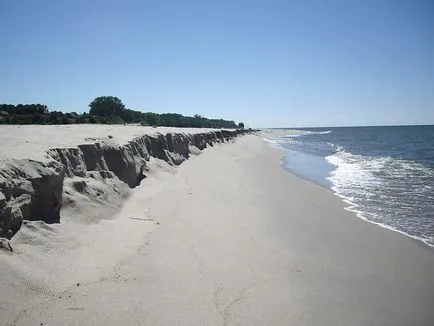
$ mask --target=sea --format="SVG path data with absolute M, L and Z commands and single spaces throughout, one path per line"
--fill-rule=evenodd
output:
M 283 168 L 301 177 L 328 188 L 345 201 L 348 210 L 354 211 L 360 218 L 419 240 L 429 246 L 434 247 L 434 126 L 387 126 L 284 129 L 284 136 L 264 139 L 285 151 L 282 160 Z

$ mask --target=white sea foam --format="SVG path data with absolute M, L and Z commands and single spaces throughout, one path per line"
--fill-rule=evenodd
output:
M 429 206 L 434 207 L 434 168 L 412 161 L 383 156 L 356 155 L 345 150 L 341 147 L 329 142 L 324 143 L 318 139 L 312 141 L 301 136 L 316 134 L 320 135 L 327 134 L 332 131 L 293 130 L 287 130 L 288 134 L 282 137 L 263 139 L 276 148 L 286 150 L 290 153 L 309 153 L 314 156 L 325 156 L 326 161 L 334 167 L 327 179 L 332 184 L 331 189 L 349 205 L 345 209 L 355 212 L 357 216 L 369 222 L 400 233 L 421 241 L 430 246 L 434 246 L 434 223 Z M 309 175 L 314 175 L 313 171 L 306 174 L 306 167 L 301 168 L 296 166 L 298 161 L 291 157 L 288 162 L 296 165 L 288 168 L 293 172 L 309 179 Z
M 331 130 L 323 131 L 319 131 L 301 130 L 294 129 L 292 130 L 288 130 L 288 132 L 292 132 L 282 137 L 285 138 L 294 138 L 307 135 L 315 135 L 328 134 L 332 132 Z
M 284 149 L 281 145 L 281 143 L 284 143 L 278 138 L 268 138 L 264 137 L 263 140 L 269 143 L 272 147 L 280 150 L 284 150 Z
M 327 156 L 326 160 L 337 168 L 330 173 L 329 180 L 333 183 L 332 190 L 349 205 L 346 209 L 354 212 L 362 219 L 419 240 L 430 246 L 434 246 L 434 239 L 429 231 L 433 227 L 432 221 L 423 217 L 426 211 L 421 210 L 419 203 L 429 201 L 434 202 L 434 198 L 430 186 L 425 184 L 427 179 L 434 178 L 434 170 L 414 162 L 394 159 L 389 157 L 369 157 L 352 154 L 341 149 L 334 154 Z
M 373 221 L 366 217 L 366 213 L 360 209 L 359 205 L 355 204 L 352 200 L 355 200 L 352 198 L 350 199 L 344 195 L 340 194 L 334 185 L 331 189 L 332 189 L 337 196 L 341 198 L 341 199 L 350 206 L 345 207 L 346 210 L 353 212 L 360 218 L 367 222 L 374 224 L 381 227 L 401 234 L 408 237 L 418 240 L 422 242 L 430 247 L 434 247 L 434 238 L 429 239 L 414 235 L 408 233 L 394 227 L 390 225 L 384 223 Z

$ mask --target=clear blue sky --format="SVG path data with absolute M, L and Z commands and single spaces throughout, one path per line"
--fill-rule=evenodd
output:
M 0 4 L 0 103 L 42 103 L 54 110 L 84 112 L 93 98 L 103 95 L 119 96 L 128 108 L 157 112 L 175 112 L 188 115 L 199 114 L 209 117 L 220 117 L 243 122 L 252 127 L 317 126 L 399 124 L 434 124 L 434 0 L 332 0 L 328 1 L 216 0 L 175 1 L 45 0 L 2 0 Z

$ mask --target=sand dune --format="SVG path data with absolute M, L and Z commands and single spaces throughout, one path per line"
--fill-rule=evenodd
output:
M 160 128 L 145 128 L 137 126 L 108 126 L 76 125 L 74 126 L 8 126 L 1 129 L 0 140 L 4 145 L 0 158 L 0 237 L 11 238 L 20 228 L 23 220 L 41 220 L 48 223 L 59 222 L 61 205 L 75 205 L 81 208 L 86 203 L 90 205 L 94 203 L 103 204 L 107 207 L 112 205 L 119 206 L 129 193 L 129 189 L 138 185 L 147 175 L 147 163 L 151 157 L 163 160 L 172 165 L 178 165 L 188 158 L 191 153 L 195 153 L 215 143 L 228 141 L 243 131 Z M 109 213 L 106 209 L 104 215 Z

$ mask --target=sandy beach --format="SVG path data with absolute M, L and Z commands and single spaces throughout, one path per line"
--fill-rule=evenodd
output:
M 263 141 L 263 135 L 246 135 L 237 138 L 233 143 L 215 144 L 176 167 L 157 159 L 150 159 L 150 175 L 132 191 L 128 199 L 117 204 L 120 210 L 113 216 L 90 223 L 76 216 L 97 214 L 98 206 L 80 210 L 79 205 L 66 207 L 64 211 L 65 220 L 59 224 L 47 224 L 37 221 L 24 224 L 11 241 L 14 252 L 0 251 L 0 324 L 5 325 L 392 325 L 434 325 L 434 251 L 412 239 L 361 220 L 353 213 L 345 210 L 343 201 L 327 189 L 292 175 L 280 167 L 281 152 Z
M 210 131 L 214 129 L 200 128 L 183 128 L 161 127 L 156 128 L 137 125 L 105 125 L 97 124 L 93 125 L 85 124 L 75 124 L 73 125 L 2 125 L 0 131 L 0 138 L 2 141 L 0 155 L 0 160 L 7 158 L 22 159 L 43 160 L 47 150 L 60 147 L 68 147 L 75 146 L 86 143 L 91 143 L 98 139 L 109 141 L 117 145 L 123 145 L 135 137 L 138 137 L 144 134 L 151 135 L 164 134 L 172 132 L 191 133 L 202 133 Z

